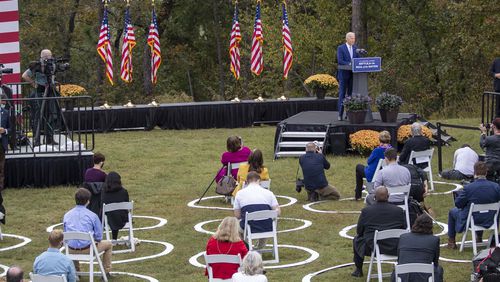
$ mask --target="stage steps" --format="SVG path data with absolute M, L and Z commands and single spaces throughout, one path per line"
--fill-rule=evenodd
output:
M 421 117 L 417 117 L 417 122 L 427 127 L 431 130 L 432 134 L 433 142 L 436 143 L 438 138 L 437 135 L 437 128 L 435 125 Z M 441 140 L 443 144 L 449 145 L 449 143 L 456 140 L 455 138 L 448 134 L 444 131 L 442 131 L 441 134 Z
M 329 126 L 327 126 L 325 131 L 314 132 L 304 131 L 286 131 L 286 127 L 282 124 L 280 131 L 277 144 L 276 143 L 275 154 L 274 159 L 285 157 L 299 157 L 305 153 L 305 148 L 308 143 L 316 141 L 318 146 L 323 150 L 325 146 L 327 137 L 327 133 L 329 129 Z

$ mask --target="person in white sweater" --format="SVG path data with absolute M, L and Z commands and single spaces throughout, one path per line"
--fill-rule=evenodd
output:
M 268 282 L 267 278 L 264 274 L 262 258 L 258 252 L 254 251 L 249 251 L 243 260 L 242 267 L 242 271 L 237 273 L 233 274 L 232 279 L 233 282 Z

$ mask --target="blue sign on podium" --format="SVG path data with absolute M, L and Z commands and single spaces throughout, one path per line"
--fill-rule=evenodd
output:
M 381 57 L 366 57 L 364 58 L 353 58 L 353 60 L 352 69 L 353 73 L 368 72 L 377 72 L 381 71 Z

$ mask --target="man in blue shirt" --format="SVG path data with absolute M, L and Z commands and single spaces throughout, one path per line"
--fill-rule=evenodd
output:
M 68 282 L 76 282 L 76 277 L 75 268 L 73 262 L 67 257 L 58 250 L 62 246 L 63 238 L 63 234 L 62 230 L 55 229 L 51 232 L 48 238 L 49 242 L 49 247 L 47 251 L 38 256 L 35 260 L 33 267 L 33 273 L 43 275 L 57 275 L 59 276 L 63 274 L 65 275 Z
M 455 249 L 457 248 L 455 240 L 456 233 L 464 232 L 471 203 L 478 204 L 485 204 L 494 203 L 500 201 L 500 187 L 497 183 L 486 180 L 486 177 L 488 169 L 486 163 L 479 161 L 474 166 L 474 173 L 475 181 L 465 186 L 464 188 L 455 200 L 455 208 L 453 208 L 449 211 L 448 224 L 448 248 Z M 473 214 L 475 224 L 484 227 L 489 227 L 493 224 L 494 214 L 493 210 L 486 213 L 477 213 Z M 476 232 L 478 242 L 482 242 L 482 232 Z
M 299 163 L 303 173 L 305 187 L 308 194 L 308 200 L 312 202 L 318 200 L 338 200 L 340 196 L 339 192 L 332 186 L 327 181 L 324 170 L 330 168 L 330 164 L 323 155 L 320 148 L 316 144 L 311 142 L 306 145 L 306 153 L 299 158 Z
M 98 251 L 103 252 L 104 250 L 103 261 L 105 272 L 108 274 L 111 270 L 112 243 L 106 240 L 102 240 L 102 228 L 101 223 L 97 215 L 93 212 L 87 209 L 86 207 L 89 203 L 91 195 L 87 189 L 83 188 L 78 188 L 75 196 L 76 206 L 64 215 L 63 223 L 65 232 L 71 231 L 93 233 L 95 242 L 96 242 Z M 76 254 L 89 254 L 91 241 L 77 240 L 71 240 L 67 243 L 71 253 Z M 78 272 L 79 270 L 79 263 L 75 260 L 75 267 Z

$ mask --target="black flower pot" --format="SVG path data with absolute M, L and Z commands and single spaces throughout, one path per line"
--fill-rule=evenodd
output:
M 363 111 L 347 111 L 347 116 L 351 124 L 361 124 L 365 123 L 365 118 L 367 111 L 365 110 Z
M 399 109 L 395 109 L 387 110 L 379 109 L 379 111 L 381 118 L 382 122 L 388 122 L 393 123 L 397 121 L 397 117 L 399 112 Z
M 318 100 L 319 99 L 324 99 L 326 94 L 326 91 L 328 90 L 321 88 L 314 88 L 314 92 Z

